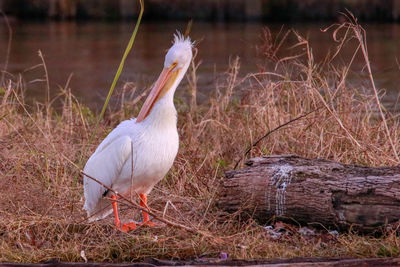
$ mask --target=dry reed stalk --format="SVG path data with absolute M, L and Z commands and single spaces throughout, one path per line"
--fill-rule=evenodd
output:
M 1 106 L 5 108 L 6 105 L 8 101 L 8 97 L 11 95 L 12 89 L 12 85 L 11 80 L 8 82 L 7 89 L 4 94 L 2 101 L 2 105 Z
M 197 75 L 197 70 L 201 63 L 201 59 L 200 61 L 196 63 L 196 58 L 198 53 L 198 49 L 194 47 L 193 52 L 194 52 L 188 73 L 186 75 L 190 90 L 191 95 L 190 108 L 191 113 L 193 113 L 197 108 L 197 84 L 198 80 Z
M 228 75 L 227 85 L 223 96 L 221 100 L 221 109 L 222 111 L 226 109 L 232 97 L 233 92 L 239 71 L 240 68 L 239 57 L 236 57 L 230 64 L 229 77 Z
M 347 18 L 347 22 L 340 24 L 335 24 L 323 30 L 324 32 L 333 27 L 337 27 L 336 28 L 333 33 L 333 39 L 340 44 L 336 52 L 332 58 L 336 57 L 342 48 L 344 43 L 352 37 L 348 37 L 352 31 L 359 44 L 350 62 L 349 69 L 356 55 L 360 48 L 364 59 L 365 65 L 368 71 L 368 75 L 371 85 L 373 89 L 375 101 L 379 111 L 379 114 L 382 120 L 385 129 L 386 135 L 389 141 L 395 157 L 398 164 L 400 161 L 400 159 L 390 133 L 385 115 L 383 112 L 382 106 L 372 73 L 372 71 L 368 54 L 367 44 L 366 37 L 366 33 L 365 29 L 358 24 L 357 20 L 351 12 L 347 10 L 347 14 L 342 14 Z M 343 38 L 340 41 L 337 36 L 342 29 L 345 29 L 345 33 Z
M 45 62 L 44 57 L 40 49 L 38 52 L 38 55 L 42 61 L 41 66 L 43 66 L 44 72 L 45 72 L 46 90 L 46 97 L 45 97 L 47 105 L 50 103 L 50 85 L 48 73 L 47 67 Z
M 393 141 L 388 127 L 386 118 L 383 112 L 382 105 L 380 99 L 378 95 L 378 91 L 375 85 L 375 82 L 373 77 L 371 68 L 369 60 L 366 39 L 366 35 L 365 31 L 361 26 L 357 24 L 353 24 L 351 28 L 354 32 L 358 40 L 359 40 L 366 65 L 368 71 L 368 75 L 373 89 L 376 102 L 379 112 L 386 131 L 387 138 L 389 139 L 391 146 L 393 150 L 393 152 L 398 164 L 400 161 L 400 159 L 396 148 Z
M 7 71 L 9 62 L 9 58 L 11 49 L 12 37 L 13 33 L 7 15 L 1 10 L 0 9 L 0 13 L 4 18 L 5 23 L 7 27 L 8 33 L 8 40 L 6 54 L 4 65 L 4 67 L 2 71 L 1 80 L 1 84 L 4 84 L 5 80 L 4 81 L 5 75 L 5 74 Z

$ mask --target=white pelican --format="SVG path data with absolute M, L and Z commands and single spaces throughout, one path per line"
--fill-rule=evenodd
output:
M 174 43 L 165 56 L 164 68 L 161 73 L 139 113 L 138 117 L 123 121 L 102 141 L 85 165 L 84 173 L 97 179 L 117 192 L 124 195 L 130 192 L 136 192 L 140 197 L 140 205 L 147 209 L 147 196 L 153 188 L 166 174 L 171 167 L 178 151 L 179 143 L 179 138 L 177 130 L 177 113 L 173 103 L 174 92 L 187 71 L 192 58 L 192 43 L 190 38 L 184 38 L 179 32 L 174 37 Z M 136 228 L 136 224 L 132 222 L 121 225 L 118 214 L 116 196 L 101 185 L 84 175 L 84 189 L 85 201 L 84 208 L 87 212 L 90 221 L 99 220 L 104 218 L 114 211 L 116 227 L 124 231 L 129 231 Z M 142 211 L 143 220 L 141 224 L 151 226 L 155 224 L 149 220 L 148 212 Z M 104 197 L 110 197 L 114 200 L 110 208 L 110 201 Z

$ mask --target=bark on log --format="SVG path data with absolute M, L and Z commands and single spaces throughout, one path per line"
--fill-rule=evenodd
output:
M 399 221 L 400 215 L 400 166 L 392 167 L 366 167 L 355 165 L 348 165 L 321 159 L 307 159 L 296 156 L 291 155 L 287 156 L 274 156 L 255 158 L 246 162 L 247 167 L 240 170 L 226 172 L 226 177 L 223 181 L 218 203 L 219 207 L 231 213 L 239 211 L 243 214 L 249 214 L 264 224 L 274 216 L 289 218 L 301 223 L 312 223 L 321 224 L 326 227 L 340 229 L 356 229 L 363 232 L 370 232 L 379 229 L 378 227 Z

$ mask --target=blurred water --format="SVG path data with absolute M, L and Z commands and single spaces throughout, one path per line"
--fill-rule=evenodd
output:
M 44 77 L 43 67 L 30 68 L 42 62 L 37 51 L 42 50 L 49 74 L 51 91 L 54 96 L 59 91 L 59 87 L 65 87 L 68 79 L 72 74 L 69 85 L 75 95 L 92 108 L 99 109 L 102 105 L 134 26 L 134 23 L 110 23 L 90 22 L 86 23 L 66 22 L 31 23 L 14 22 L 12 25 L 13 35 L 10 58 L 7 71 L 13 75 L 22 75 L 29 98 L 43 100 L 45 96 L 45 84 L 37 80 Z M 282 25 L 263 23 L 240 23 L 220 24 L 195 22 L 191 36 L 193 40 L 198 40 L 199 53 L 197 58 L 203 62 L 198 69 L 199 82 L 198 86 L 200 102 L 215 90 L 214 82 L 219 73 L 227 69 L 230 57 L 240 56 L 241 60 L 241 74 L 257 71 L 257 64 L 262 63 L 262 58 L 257 56 L 255 47 L 260 44 L 260 34 L 264 26 L 269 26 L 274 35 L 279 32 Z M 128 58 L 117 88 L 121 89 L 123 82 L 134 82 L 140 89 L 148 86 L 156 79 L 163 66 L 165 52 L 171 45 L 172 35 L 177 29 L 184 31 L 186 23 L 146 23 L 141 25 L 133 50 Z M 385 102 L 388 107 L 395 102 L 400 88 L 400 64 L 395 63 L 398 58 L 400 62 L 400 24 L 370 24 L 365 26 L 367 32 L 369 55 L 378 87 L 387 91 Z M 334 45 L 331 33 L 323 33 L 319 30 L 330 24 L 296 24 L 285 26 L 286 30 L 291 27 L 309 38 L 316 61 L 320 61 Z M 355 59 L 351 80 L 358 84 L 369 86 L 361 55 Z M 0 56 L 1 68 L 4 69 L 8 38 L 7 28 L 2 24 L 0 28 Z M 344 49 L 339 60 L 349 62 L 354 48 Z M 184 84 L 177 93 L 184 95 L 188 87 Z M 291 54 L 290 49 L 281 52 Z

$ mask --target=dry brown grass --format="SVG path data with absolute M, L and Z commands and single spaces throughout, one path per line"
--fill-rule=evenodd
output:
M 259 54 L 272 62 L 272 70 L 240 76 L 240 59 L 233 60 L 229 70 L 220 76 L 215 95 L 210 98 L 209 104 L 195 107 L 178 105 L 181 145 L 175 164 L 167 176 L 150 195 L 150 207 L 163 213 L 168 219 L 178 222 L 199 232 L 194 234 L 173 226 L 153 229 L 141 228 L 129 233 L 121 233 L 114 228 L 111 217 L 95 223 L 86 223 L 83 208 L 82 178 L 79 173 L 88 157 L 103 138 L 122 119 L 137 115 L 137 106 L 130 106 L 131 101 L 136 103 L 139 99 L 126 100 L 123 107 L 109 112 L 105 121 L 95 130 L 96 118 L 89 109 L 74 99 L 68 90 L 62 91 L 59 96 L 63 101 L 62 110 L 56 113 L 50 104 L 29 106 L 24 102 L 21 84 L 17 81 L 9 81 L 1 87 L 0 127 L 0 261 L 37 262 L 57 257 L 64 261 L 83 261 L 82 250 L 89 261 L 134 261 L 149 257 L 183 259 L 202 257 L 218 257 L 220 252 L 227 252 L 230 258 L 323 257 L 351 256 L 360 257 L 400 256 L 400 240 L 395 231 L 387 233 L 380 237 L 361 236 L 351 233 L 341 233 L 337 239 L 320 230 L 314 237 L 303 236 L 293 228 L 290 235 L 274 240 L 263 227 L 252 221 L 241 221 L 240 216 L 225 214 L 216 207 L 218 187 L 224 171 L 232 168 L 247 148 L 267 132 L 291 119 L 318 108 L 315 112 L 273 133 L 253 148 L 249 156 L 276 154 L 296 154 L 311 158 L 326 158 L 342 162 L 378 166 L 398 164 L 399 136 L 398 117 L 382 109 L 374 91 L 368 88 L 351 87 L 347 82 L 348 66 L 339 67 L 331 65 L 328 60 L 322 64 L 315 63 L 308 42 L 291 30 L 278 41 L 268 37 Z M 355 24 L 347 24 L 334 34 L 346 38 L 338 45 L 343 50 L 354 35 Z M 126 205 L 123 211 L 124 218 L 136 216 L 138 212 Z M 278 52 L 283 49 L 292 49 L 293 57 L 280 58 Z M 290 48 L 285 44 L 290 36 L 298 41 Z M 195 87 L 196 74 L 190 73 L 190 85 Z M 196 91 L 192 88 L 191 95 L 195 96 Z

